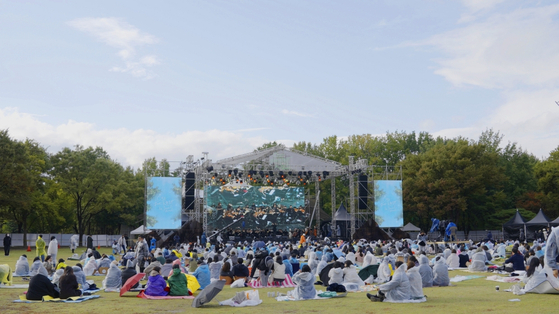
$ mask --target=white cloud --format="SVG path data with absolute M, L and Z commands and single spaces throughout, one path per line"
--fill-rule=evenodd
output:
M 542 86 L 547 87 L 559 83 L 559 71 L 555 70 L 559 67 L 559 22 L 556 18 L 559 11 L 559 5 L 520 9 L 504 14 L 496 13 L 491 15 L 486 19 L 455 30 L 434 36 L 423 44 L 434 46 L 447 56 L 438 60 L 439 67 L 435 72 L 456 85 L 472 85 L 488 88 L 510 88 L 522 85 Z
M 437 60 L 439 67 L 434 71 L 456 86 L 472 85 L 487 89 L 498 90 L 501 94 L 502 100 L 491 113 L 470 126 L 441 130 L 434 134 L 450 137 L 463 136 L 476 139 L 486 128 L 493 128 L 505 135 L 505 141 L 517 142 L 524 148 L 539 157 L 547 157 L 550 151 L 557 147 L 559 135 L 559 108 L 554 102 L 559 99 L 559 70 L 559 44 L 556 40 L 559 36 L 559 5 L 520 8 L 508 13 L 492 13 L 468 25 L 430 38 L 424 44 L 431 45 L 445 54 L 444 58 Z M 464 1 L 471 11 L 490 9 L 500 1 Z
M 302 117 L 310 117 L 314 118 L 315 116 L 311 114 L 303 113 L 295 111 L 292 111 L 284 109 L 282 110 L 282 114 L 288 115 L 292 115 Z
M 462 0 L 463 5 L 468 8 L 471 12 L 477 12 L 483 10 L 488 10 L 505 1 L 506 0 Z
M 114 18 L 80 18 L 67 22 L 67 24 L 96 38 L 100 41 L 108 45 L 119 49 L 117 55 L 125 62 L 125 66 L 116 66 L 110 69 L 110 71 L 119 72 L 127 72 L 137 77 L 148 79 L 154 76 L 146 68 L 146 66 L 153 66 L 161 63 L 156 56 L 150 55 L 142 56 L 139 60 L 135 58 L 137 47 L 148 44 L 153 44 L 157 42 L 157 38 L 152 35 L 142 32 L 138 29 L 120 19 Z
M 166 159 L 172 161 L 184 161 L 188 155 L 201 156 L 201 152 L 206 151 L 210 152 L 210 157 L 214 160 L 233 156 L 253 151 L 257 147 L 269 141 L 259 136 L 245 137 L 242 132 L 214 130 L 204 131 L 189 131 L 178 134 L 163 134 L 150 130 L 143 129 L 131 130 L 125 128 L 115 129 L 99 129 L 94 124 L 70 120 L 66 124 L 54 125 L 40 121 L 35 115 L 20 112 L 15 108 L 0 108 L 0 124 L 2 129 L 8 128 L 11 136 L 20 140 L 27 138 L 33 139 L 49 149 L 50 153 L 55 153 L 64 147 L 72 147 L 77 144 L 85 146 L 99 146 L 104 148 L 112 158 L 118 160 L 121 164 L 139 167 L 145 159 L 154 156 L 158 159 Z M 281 143 L 294 143 L 291 141 L 282 139 Z

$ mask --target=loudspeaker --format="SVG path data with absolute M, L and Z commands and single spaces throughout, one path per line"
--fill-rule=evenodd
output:
M 368 179 L 367 175 L 359 175 L 358 178 L 358 209 L 360 210 L 364 210 L 368 209 L 367 202 L 369 193 L 368 188 Z
M 195 200 L 195 173 L 191 172 L 190 172 L 186 174 L 184 188 L 184 197 L 183 206 L 185 210 L 194 210 Z

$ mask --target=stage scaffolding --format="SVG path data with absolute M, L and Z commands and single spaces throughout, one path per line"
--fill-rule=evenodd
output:
M 315 184 L 314 189 L 306 188 L 305 208 L 309 209 L 309 220 L 314 208 L 319 212 L 314 212 L 317 229 L 321 228 L 320 206 L 315 205 L 320 199 L 320 183 L 330 178 L 331 190 L 332 220 L 331 227 L 334 229 L 336 225 L 335 214 L 337 207 L 335 178 L 345 176 L 349 182 L 349 213 L 352 217 L 351 224 L 351 235 L 364 222 L 374 217 L 374 180 L 402 180 L 402 167 L 367 165 L 367 161 L 363 159 L 355 160 L 353 156 L 349 156 L 349 165 L 344 165 L 330 160 L 287 148 L 281 145 L 266 149 L 215 161 L 208 158 L 209 153 L 203 153 L 204 157 L 194 161 L 192 154 L 182 163 L 184 180 L 188 173 L 194 173 L 195 177 L 194 189 L 195 187 L 194 200 L 189 204 L 183 203 L 183 220 L 193 219 L 202 223 L 204 231 L 208 234 L 208 217 L 206 207 L 206 199 L 203 193 L 207 185 L 223 185 L 219 179 L 225 179 L 228 185 L 250 185 L 248 175 L 256 176 L 260 179 L 265 178 L 261 175 L 273 172 L 273 176 L 276 180 L 280 172 L 291 186 L 301 186 L 302 182 L 307 182 L 307 186 Z M 359 185 L 366 185 L 367 194 L 361 197 L 361 206 L 359 206 Z M 358 180 L 359 175 L 366 175 L 368 179 L 364 182 Z M 311 195 L 314 191 L 315 202 L 310 203 Z M 275 186 L 281 186 L 280 181 L 276 181 Z M 302 176 L 304 181 L 299 181 Z

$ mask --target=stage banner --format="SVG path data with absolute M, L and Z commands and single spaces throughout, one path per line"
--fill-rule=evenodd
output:
M 305 210 L 305 196 L 303 187 L 237 186 L 206 186 L 205 196 L 206 200 L 206 209 L 208 213 L 208 230 L 221 229 L 237 221 L 230 229 L 258 230 L 267 229 L 286 230 L 303 229 L 308 214 Z
M 146 227 L 149 229 L 180 229 L 181 225 L 181 211 L 182 189 L 182 179 L 174 177 L 148 177 L 147 184 L 147 194 Z
M 375 214 L 375 219 L 381 228 L 386 228 L 403 227 L 403 209 L 402 186 L 402 180 L 374 180 Z

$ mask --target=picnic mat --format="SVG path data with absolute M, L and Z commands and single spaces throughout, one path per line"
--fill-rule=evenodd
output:
M 499 282 L 504 282 L 509 283 L 518 282 L 521 280 L 520 277 L 516 276 L 517 277 L 506 277 L 495 275 L 491 276 L 489 276 L 485 279 L 487 280 Z
M 428 300 L 424 297 L 420 298 L 415 298 L 408 300 L 388 301 L 390 300 L 386 299 L 382 302 L 391 303 L 420 303 L 425 302 Z
M 286 274 L 285 279 L 283 282 L 281 286 L 270 284 L 272 283 L 268 282 L 267 288 L 292 288 L 296 287 L 296 285 L 292 280 L 290 276 Z M 252 279 L 248 284 L 249 287 L 254 288 L 263 288 L 263 287 L 259 279 Z
M 11 289 L 28 289 L 29 287 L 29 285 L 27 284 L 14 284 L 10 286 L 6 285 L 0 284 L 0 288 Z
M 145 294 L 144 291 L 141 291 L 137 296 L 138 298 L 156 300 L 175 299 L 193 299 L 196 297 L 192 296 L 150 296 Z
M 474 279 L 481 278 L 485 277 L 483 276 L 474 275 L 464 276 L 458 275 L 450 279 L 450 282 L 459 282 Z
M 344 297 L 347 296 L 347 292 L 342 294 L 338 294 L 334 295 L 335 292 L 329 292 L 317 291 L 315 298 L 311 299 L 306 299 L 307 300 L 324 300 L 334 298 Z M 280 296 L 276 297 L 277 302 L 278 301 L 301 301 L 305 299 L 299 299 L 295 297 L 292 293 L 292 291 L 290 291 L 284 296 Z
M 42 301 L 35 300 L 27 300 L 25 295 L 21 295 L 18 300 L 15 300 L 12 302 L 17 303 L 27 303 L 48 302 L 53 302 L 74 303 L 78 303 L 89 300 L 99 298 L 101 297 L 99 295 L 95 295 L 76 297 L 72 297 L 67 299 L 53 298 L 49 296 L 44 296 Z

